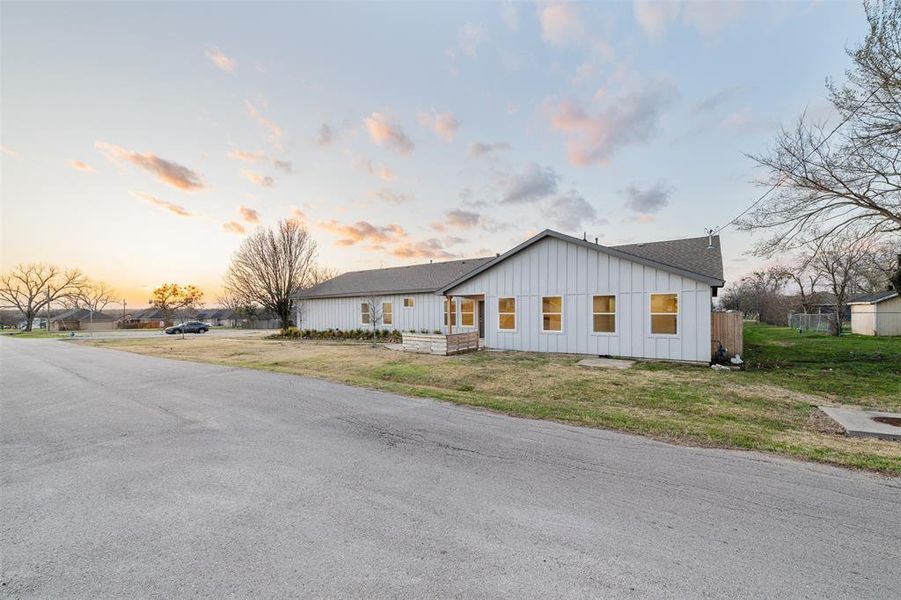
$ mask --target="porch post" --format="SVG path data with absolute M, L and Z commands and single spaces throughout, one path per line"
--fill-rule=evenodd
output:
M 454 311 L 453 300 L 453 295 L 446 295 L 446 306 L 447 334 L 449 335 L 453 333 L 453 323 L 455 315 L 452 316 L 452 311 Z

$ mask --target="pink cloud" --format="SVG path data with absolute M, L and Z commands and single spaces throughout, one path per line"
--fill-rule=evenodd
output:
M 398 225 L 394 224 L 379 227 L 363 220 L 352 224 L 343 224 L 333 220 L 318 222 L 319 228 L 341 237 L 334 244 L 341 246 L 350 246 L 362 242 L 373 244 L 384 244 L 395 243 L 407 236 L 406 231 Z
M 167 211 L 180 217 L 194 217 L 195 215 L 182 206 L 159 198 L 150 194 L 142 192 L 130 192 L 133 196 L 143 200 L 154 206 Z
M 597 114 L 589 114 L 577 102 L 565 101 L 554 107 L 550 119 L 552 129 L 564 133 L 567 138 L 568 159 L 571 164 L 581 166 L 606 163 L 623 146 L 648 141 L 656 131 L 662 113 L 678 98 L 678 92 L 674 86 L 664 83 L 652 83 L 637 91 L 627 94 L 613 102 Z
M 561 46 L 585 41 L 587 34 L 583 17 L 579 8 L 575 3 L 567 2 L 550 2 L 538 5 L 538 15 L 541 28 L 542 39 L 549 44 L 555 46 Z
M 77 170 L 85 172 L 92 173 L 96 171 L 93 167 L 81 161 L 77 160 L 70 160 L 68 164 L 71 167 Z
M 260 220 L 259 213 L 255 210 L 243 205 L 239 207 L 239 212 L 244 222 L 251 224 L 259 224 Z
M 270 142 L 278 145 L 283 135 L 283 131 L 281 127 L 272 121 L 263 116 L 255 105 L 246 99 L 244 103 L 247 114 L 267 130 Z
M 221 70 L 229 73 L 233 73 L 237 66 L 237 62 L 233 59 L 227 56 L 217 48 L 213 47 L 208 47 L 204 52 L 207 57 L 215 66 Z
M 446 141 L 452 142 L 460 126 L 458 119 L 451 112 L 440 113 L 430 112 L 421 112 L 418 117 L 421 125 L 431 130 L 437 135 Z
M 435 259 L 433 258 L 446 259 L 455 258 L 455 255 L 445 250 L 442 241 L 434 238 L 429 239 L 416 242 L 398 244 L 389 252 L 394 256 L 401 258 L 424 258 Z
M 242 169 L 241 172 L 242 176 L 254 183 L 263 187 L 274 187 L 275 182 L 272 177 L 254 172 L 247 169 Z
M 19 152 L 9 147 L 0 144 L 0 152 L 14 158 L 18 158 Z
M 111 161 L 123 160 L 129 163 L 155 175 L 158 180 L 171 186 L 184 191 L 193 191 L 203 189 L 207 186 L 200 175 L 187 167 L 159 157 L 151 153 L 141 153 L 130 151 L 118 146 L 97 140 L 95 147 L 99 150 Z
M 266 159 L 266 154 L 261 151 L 246 151 L 238 149 L 234 149 L 228 153 L 229 158 L 246 162 L 257 163 Z
M 240 223 L 236 221 L 232 220 L 223 224 L 222 227 L 223 231 L 234 234 L 238 235 L 242 235 L 246 233 L 245 227 Z
M 364 120 L 371 139 L 378 145 L 388 145 L 404 156 L 411 153 L 415 145 L 405 133 L 399 123 L 394 119 L 382 113 L 374 112 Z

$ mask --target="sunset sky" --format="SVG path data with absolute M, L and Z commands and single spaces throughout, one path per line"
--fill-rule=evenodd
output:
M 156 3 L 2 3 L 2 19 L 2 269 L 34 260 L 76 267 L 116 287 L 132 306 L 146 305 L 149 289 L 165 281 L 199 284 L 213 304 L 223 271 L 246 231 L 290 217 L 303 219 L 320 245 L 321 262 L 342 271 L 496 253 L 547 227 L 613 244 L 704 235 L 704 228 L 728 222 L 763 191 L 752 182 L 760 174 L 745 154 L 765 151 L 780 124 L 789 124 L 802 112 L 836 122 L 825 97 L 825 78 L 841 76 L 850 63 L 843 49 L 862 38 L 866 24 L 859 3 L 449 3 Z M 753 238 L 729 228 L 722 233 L 727 279 L 736 279 L 758 263 L 745 254 Z

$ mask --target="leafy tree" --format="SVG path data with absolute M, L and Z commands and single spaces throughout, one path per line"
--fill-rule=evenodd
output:
M 166 283 L 153 290 L 149 302 L 151 306 L 160 310 L 163 314 L 164 321 L 169 322 L 177 311 L 184 310 L 192 310 L 202 305 L 203 292 L 191 284 L 183 286 L 175 283 Z
M 85 276 L 77 269 L 63 270 L 53 265 L 41 264 L 25 264 L 16 266 L 12 271 L 0 276 L 0 299 L 8 308 L 16 308 L 24 315 L 26 322 L 25 331 L 31 331 L 34 319 L 42 309 L 49 308 L 53 303 L 76 296 L 85 284 Z

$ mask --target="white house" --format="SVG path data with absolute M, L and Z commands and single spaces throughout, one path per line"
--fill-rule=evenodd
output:
M 503 254 L 489 257 L 347 273 L 302 292 L 298 297 L 297 325 L 306 330 L 376 328 L 423 332 L 453 332 L 478 331 L 486 348 L 660 359 L 707 363 L 711 358 L 711 320 L 712 298 L 724 283 L 719 237 L 715 236 L 610 247 L 547 230 Z M 450 305 L 452 316 L 448 324 L 446 309 Z
M 851 299 L 848 303 L 851 309 L 851 327 L 852 333 L 864 335 L 879 336 L 901 336 L 901 298 L 896 290 L 888 290 L 871 294 L 860 295 Z

